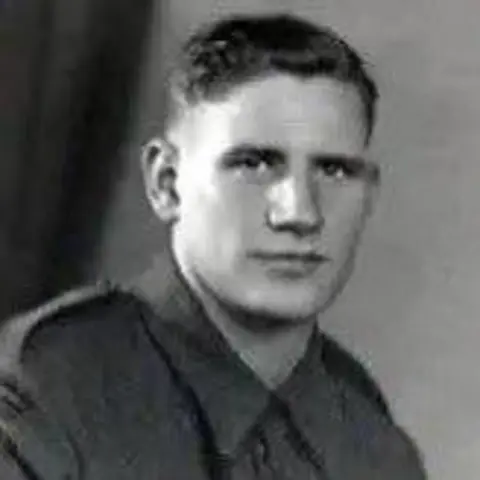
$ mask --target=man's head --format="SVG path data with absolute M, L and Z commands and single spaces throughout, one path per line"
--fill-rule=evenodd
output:
M 210 292 L 223 303 L 244 311 L 290 321 L 310 318 L 326 307 L 339 292 L 349 277 L 358 241 L 370 210 L 378 178 L 377 168 L 364 157 L 375 122 L 376 87 L 366 72 L 361 58 L 331 30 L 290 16 L 277 16 L 228 18 L 200 31 L 187 42 L 172 77 L 170 114 L 166 138 L 153 140 L 146 148 L 143 163 L 148 197 L 158 216 L 171 224 L 173 249 L 185 272 L 202 290 Z

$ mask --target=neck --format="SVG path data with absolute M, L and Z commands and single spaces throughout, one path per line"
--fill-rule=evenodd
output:
M 315 318 L 300 322 L 296 321 L 291 322 L 275 320 L 227 306 L 217 299 L 213 293 L 203 286 L 199 280 L 182 262 L 177 260 L 181 271 L 189 285 L 201 303 L 209 319 L 221 333 L 231 347 L 243 361 L 269 389 L 274 389 L 285 381 L 305 352 L 307 344 L 315 326 Z
M 202 303 L 210 319 L 226 339 L 232 348 L 246 364 L 268 388 L 273 389 L 277 387 L 286 380 L 298 362 L 304 355 L 306 347 L 314 326 L 314 321 L 305 323 L 254 330 L 245 326 L 244 318 L 238 318 L 232 313 L 219 308 L 218 304 L 211 303 L 207 300 Z M 242 313 L 242 317 L 249 314 Z

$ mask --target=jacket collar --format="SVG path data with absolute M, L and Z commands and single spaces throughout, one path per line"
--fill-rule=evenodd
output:
M 315 462 L 325 465 L 329 471 L 343 472 L 346 476 L 338 478 L 349 478 L 350 468 L 358 468 L 363 463 L 359 447 L 364 439 L 361 432 L 356 431 L 356 420 L 348 416 L 346 405 L 359 400 L 350 398 L 352 394 L 344 382 L 330 376 L 324 367 L 323 348 L 325 338 L 316 328 L 310 340 L 305 354 L 286 381 L 274 392 L 268 390 L 264 385 L 229 346 L 227 341 L 208 318 L 201 304 L 190 289 L 170 251 L 155 261 L 152 268 L 135 280 L 131 289 L 150 306 L 149 313 L 144 316 L 146 326 L 185 381 L 193 390 L 209 421 L 218 453 L 228 458 L 233 458 L 238 449 L 273 404 L 282 405 L 287 412 L 292 426 L 309 447 Z M 363 418 L 373 418 L 373 424 L 363 423 L 369 428 L 387 434 L 388 427 L 369 405 L 360 399 L 360 403 L 365 410 L 361 413 Z

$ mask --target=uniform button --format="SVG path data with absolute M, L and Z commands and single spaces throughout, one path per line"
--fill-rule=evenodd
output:
M 255 445 L 252 454 L 252 461 L 255 472 L 258 473 L 264 468 L 267 463 L 269 459 L 269 454 L 267 442 L 265 438 L 260 438 Z
M 256 453 L 258 460 L 262 463 L 266 463 L 268 460 L 268 447 L 264 438 L 263 438 L 258 441 L 256 448 Z

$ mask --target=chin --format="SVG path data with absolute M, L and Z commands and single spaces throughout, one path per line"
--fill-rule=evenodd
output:
M 317 316 L 323 308 L 328 299 L 324 300 L 323 295 L 318 295 L 318 292 L 309 292 L 304 290 L 303 292 L 284 292 L 277 290 L 272 291 L 257 289 L 253 292 L 249 292 L 247 296 L 247 308 L 260 314 L 286 322 L 300 322 L 309 321 Z
M 317 310 L 312 309 L 298 308 L 283 308 L 273 308 L 266 314 L 269 314 L 269 317 L 276 319 L 279 323 L 288 324 L 303 324 L 308 323 L 317 318 Z

